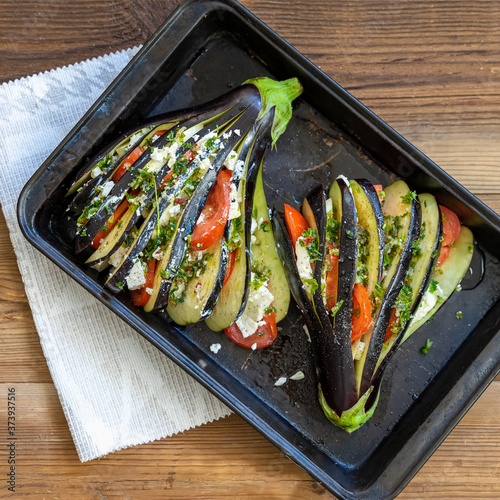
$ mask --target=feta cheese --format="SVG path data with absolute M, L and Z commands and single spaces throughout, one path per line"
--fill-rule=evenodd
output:
M 145 285 L 146 281 L 145 269 L 144 268 L 142 262 L 139 260 L 135 262 L 135 263 L 126 279 L 128 290 L 135 290 L 141 288 Z
M 228 218 L 230 220 L 237 218 L 241 215 L 240 206 L 240 199 L 239 195 L 238 190 L 235 185 L 235 183 L 231 183 L 230 196 L 230 206 Z
M 100 175 L 101 175 L 102 171 L 100 167 L 97 164 L 91 171 L 91 177 L 94 178 Z
M 164 254 L 164 253 L 161 247 L 159 247 L 153 252 L 152 257 L 158 261 L 161 260 Z
M 308 338 L 308 341 L 311 342 L 311 338 L 307 325 L 304 324 L 303 327 L 303 329 L 305 333 Z
M 329 197 L 326 201 L 325 205 L 326 211 L 327 214 L 331 212 L 333 208 L 332 199 L 330 198 Z
M 232 150 L 226 159 L 224 164 L 228 170 L 234 171 L 238 158 L 238 154 L 236 151 Z
M 216 132 L 211 132 L 207 134 L 200 139 L 197 144 L 199 147 L 199 149 L 204 149 L 205 147 L 206 142 L 211 139 L 216 138 L 217 136 Z
M 109 260 L 109 264 L 114 267 L 116 267 L 120 264 L 124 257 L 127 251 L 127 247 L 123 246 L 121 246 L 110 256 Z
M 215 354 L 217 354 L 221 348 L 222 347 L 220 343 L 215 343 L 210 346 L 210 350 Z
M 274 299 L 273 294 L 268 290 L 267 286 L 263 285 L 256 289 L 252 287 L 250 288 L 249 297 L 244 312 L 236 322 L 244 338 L 249 336 L 256 332 L 261 324 L 266 309 L 270 307 Z
M 257 343 L 255 343 L 251 345 L 251 348 L 252 350 L 256 350 L 257 348 Z
M 107 197 L 110 192 L 114 186 L 115 184 L 113 181 L 109 180 L 110 181 L 106 181 L 103 185 L 100 193 L 100 197 L 103 198 Z
M 146 293 L 150 295 L 152 295 L 153 291 L 153 289 L 148 287 L 145 290 Z
M 129 148 L 142 138 L 143 134 L 143 129 L 141 129 L 141 130 L 135 133 L 130 137 L 129 142 Z
M 176 290 L 172 292 L 173 297 L 177 299 L 181 299 L 185 289 L 186 285 L 186 284 L 183 280 L 179 280 L 179 281 L 177 284 Z
M 352 345 L 352 349 L 353 359 L 356 360 L 360 360 L 365 346 L 365 343 L 360 340 L 362 339 L 357 339 Z
M 160 218 L 159 222 L 160 226 L 166 226 L 171 219 L 176 217 L 180 212 L 181 210 L 181 205 L 179 204 L 172 203 L 165 209 L 160 217 Z
M 438 284 L 433 294 L 428 289 L 422 299 L 413 317 L 413 322 L 416 322 L 424 318 L 427 314 L 427 313 L 433 309 L 437 302 L 437 297 L 444 294 L 442 289 Z
M 309 280 L 313 279 L 313 272 L 309 253 L 306 246 L 300 243 L 304 241 L 303 237 L 299 237 L 295 245 L 295 251 L 297 259 L 297 267 L 300 277 L 302 281 Z M 311 295 L 312 291 L 310 282 L 304 284 L 307 294 Z
M 293 374 L 295 375 L 290 376 L 290 380 L 298 381 L 303 379 L 305 378 L 305 374 L 300 370 Z

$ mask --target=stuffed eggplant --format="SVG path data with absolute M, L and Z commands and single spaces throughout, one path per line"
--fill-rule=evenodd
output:
M 278 82 L 265 78 L 256 78 L 210 103 L 199 107 L 155 117 L 118 140 L 86 164 L 68 191 L 73 198 L 68 205 L 76 223 L 75 250 L 85 256 L 87 264 L 99 270 L 111 267 L 105 286 L 115 293 L 128 288 L 134 304 L 148 311 L 166 311 L 176 323 L 184 325 L 205 319 L 213 330 L 227 329 L 252 308 L 246 302 L 256 302 L 250 291 L 260 261 L 269 260 L 276 268 L 264 283 L 273 300 L 266 308 L 266 314 L 276 309 L 278 320 L 286 314 L 289 297 L 288 286 L 275 250 L 261 178 L 264 154 L 284 131 L 291 116 L 291 103 L 303 90 L 296 79 Z M 259 223 L 266 236 L 259 236 L 252 225 L 254 212 L 259 212 Z M 265 248 L 268 256 L 259 258 L 259 251 Z M 263 317 L 257 317 L 255 322 L 262 326 Z
M 452 212 L 443 219 L 441 214 L 448 209 L 439 206 L 432 195 L 412 192 L 404 181 L 396 181 L 383 191 L 365 180 L 349 181 L 341 175 L 333 184 L 328 195 L 319 187 L 304 200 L 302 213 L 286 204 L 284 218 L 275 211 L 273 221 L 277 237 L 279 254 L 286 269 L 292 293 L 304 316 L 309 329 L 318 379 L 319 401 L 328 419 L 348 432 L 356 430 L 371 417 L 376 408 L 384 369 L 399 345 L 438 308 L 455 288 L 465 273 L 471 260 L 472 236 Z M 440 299 L 431 300 L 439 286 Z M 436 283 L 436 272 L 441 278 L 442 287 Z M 446 256 L 455 262 L 447 265 Z

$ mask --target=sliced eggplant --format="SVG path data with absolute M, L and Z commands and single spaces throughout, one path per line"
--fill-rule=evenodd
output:
M 179 174 L 171 186 L 163 190 L 159 196 L 160 200 L 154 200 L 151 208 L 141 228 L 141 234 L 134 245 L 129 251 L 121 263 L 107 280 L 106 285 L 116 292 L 118 283 L 122 283 L 132 268 L 136 260 L 150 242 L 151 238 L 159 223 L 164 217 L 165 212 L 171 211 L 175 208 L 181 209 L 181 207 L 175 207 L 175 201 L 178 196 L 187 201 L 192 197 L 195 185 L 200 182 L 199 173 L 214 168 L 206 162 L 212 162 L 216 154 L 207 157 L 197 156 L 189 165 L 185 172 Z M 233 123 L 234 116 L 226 123 L 217 121 L 210 123 L 210 129 L 203 129 L 204 134 L 208 134 L 212 131 L 218 130 L 219 141 L 224 135 L 226 127 Z M 231 153 L 233 142 L 240 142 L 239 136 L 234 135 L 230 142 L 224 141 L 219 156 L 224 159 Z M 249 111 L 251 117 L 257 110 Z
M 405 279 L 405 295 L 400 294 L 396 306 L 396 310 L 400 302 L 401 308 L 398 312 L 398 321 L 392 326 L 393 334 L 384 344 L 378 361 L 377 367 L 398 348 L 402 340 L 411 318 L 414 314 L 428 288 L 439 254 L 441 246 L 442 226 L 441 213 L 435 198 L 431 194 L 426 193 L 418 195 L 422 215 L 419 235 L 413 246 L 414 251 L 409 270 Z
M 281 321 L 286 315 L 288 311 L 290 300 L 290 292 L 284 270 L 280 259 L 276 249 L 276 245 L 270 221 L 263 183 L 263 163 L 261 160 L 258 170 L 253 199 L 253 208 L 251 212 L 253 220 L 250 227 L 256 226 L 254 232 L 250 231 L 251 265 L 251 269 L 261 269 L 266 268 L 269 280 L 266 286 L 274 298 L 272 303 L 275 310 L 276 322 Z
M 202 210 L 207 197 L 217 177 L 219 171 L 222 167 L 229 153 L 236 145 L 239 141 L 239 137 L 233 133 L 227 140 L 224 149 L 217 154 L 211 168 L 207 172 L 196 189 L 192 197 L 187 204 L 179 220 L 179 230 L 175 233 L 169 260 L 165 268 L 160 268 L 156 270 L 163 275 L 154 305 L 152 306 L 152 310 L 157 311 L 164 309 L 168 303 L 170 287 L 175 276 L 181 264 L 187 249 L 187 237 L 192 234 L 193 230 Z M 258 111 L 254 106 L 253 111 L 245 113 L 237 123 L 242 135 L 246 135 L 251 127 L 256 118 Z M 148 302 L 148 309 L 150 305 Z
M 426 292 L 435 297 L 435 303 L 429 307 L 429 302 L 423 305 L 421 313 L 414 316 L 405 333 L 403 341 L 429 320 L 448 299 L 455 290 L 467 272 L 469 268 L 472 258 L 474 249 L 474 240 L 473 235 L 469 228 L 461 226 L 459 234 L 453 245 L 447 258 L 433 274 L 432 279 L 435 283 L 435 290 Z
M 361 375 L 359 385 L 359 393 L 364 394 L 372 384 L 372 382 L 396 301 L 403 287 L 406 276 L 410 266 L 414 251 L 414 244 L 418 239 L 421 219 L 420 206 L 416 198 L 416 194 L 412 193 L 406 183 L 400 180 L 392 184 L 385 189 L 385 199 L 383 205 L 385 240 L 384 267 L 384 277 L 379 292 L 382 296 L 380 304 L 376 312 L 373 328 L 366 333 L 366 347 L 359 362 Z
M 227 248 L 224 237 L 196 256 L 194 251 L 188 251 L 173 282 L 166 311 L 174 322 L 180 325 L 192 324 L 198 322 L 211 313 L 221 289 L 226 267 L 227 255 Z
M 383 214 L 377 191 L 370 182 L 365 179 L 350 181 L 350 186 L 355 202 L 358 219 L 358 224 L 363 232 L 360 236 L 357 269 L 357 281 L 361 280 L 366 289 L 368 296 L 370 296 L 376 286 L 380 284 L 382 277 L 383 269 L 385 238 L 383 227 Z

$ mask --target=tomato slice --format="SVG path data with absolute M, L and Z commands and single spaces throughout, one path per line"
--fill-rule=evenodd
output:
M 115 183 L 121 179 L 121 178 L 132 164 L 137 160 L 144 151 L 144 148 L 140 147 L 136 147 L 122 162 L 119 166 L 115 171 L 113 175 L 111 180 Z
M 203 208 L 201 220 L 198 220 L 193 232 L 190 243 L 191 248 L 195 250 L 203 250 L 211 246 L 217 239 L 221 237 L 229 215 L 230 203 L 231 177 L 233 173 L 229 170 L 225 169 L 219 172 L 216 182 L 212 188 Z
M 129 206 L 128 202 L 125 198 L 120 204 L 115 211 L 108 220 L 105 225 L 106 230 L 101 230 L 96 236 L 90 244 L 92 248 L 97 249 L 100 245 L 101 241 L 113 228 L 117 224 L 122 215 L 128 210 Z
M 394 326 L 397 321 L 396 314 L 396 308 L 393 308 L 393 310 L 390 318 L 389 323 L 384 340 L 384 342 L 388 341 L 392 336 L 394 332 L 393 331 Z
M 286 226 L 293 246 L 295 249 L 296 242 L 309 227 L 305 219 L 301 213 L 296 209 L 289 205 L 284 204 L 284 210 L 285 220 Z
M 265 313 L 262 319 L 265 321 L 265 325 L 259 327 L 257 332 L 245 338 L 242 334 L 236 323 L 234 323 L 224 330 L 224 332 L 228 338 L 239 346 L 251 349 L 253 344 L 256 344 L 256 348 L 258 349 L 266 347 L 273 343 L 277 336 L 277 327 L 275 313 L 273 312 Z
M 382 201 L 384 197 L 379 194 L 383 191 L 383 186 L 380 184 L 374 184 L 373 187 L 374 187 L 376 191 L 380 201 Z
M 365 287 L 355 282 L 353 297 L 353 310 L 351 334 L 351 342 L 355 341 L 363 336 L 369 328 L 372 319 L 371 314 L 371 304 Z
M 443 246 L 449 246 L 453 244 L 458 236 L 460 229 L 460 221 L 458 217 L 454 212 L 449 209 L 445 207 L 440 205 L 439 207 L 441 211 L 443 223 Z
M 460 221 L 457 215 L 449 209 L 440 205 L 439 207 L 441 211 L 443 226 L 443 239 L 440 254 L 438 260 L 438 266 L 447 258 L 450 252 L 450 247 L 456 240 L 460 231 Z
M 238 249 L 234 251 L 229 253 L 228 260 L 226 267 L 225 275 L 224 279 L 223 286 L 225 286 L 232 274 L 236 260 Z
M 338 278 L 338 269 L 339 257 L 329 253 L 330 264 L 329 269 L 326 273 L 325 280 L 325 288 L 324 292 L 326 300 L 327 310 L 329 312 L 335 307 L 337 300 Z
M 146 280 L 145 284 L 142 288 L 135 290 L 131 290 L 130 293 L 134 306 L 145 306 L 149 300 L 151 296 L 146 290 L 153 287 L 154 281 L 156 263 L 156 259 L 151 259 L 148 264 L 148 268 L 146 274 Z

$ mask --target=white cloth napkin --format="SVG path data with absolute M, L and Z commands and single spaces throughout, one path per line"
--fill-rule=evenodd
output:
M 16 218 L 16 203 L 22 187 L 84 113 L 134 55 L 135 50 L 131 49 L 4 84 L 0 88 L 0 199 L 45 357 L 60 398 L 80 460 L 87 461 L 120 449 L 165 437 L 230 414 L 230 410 L 174 364 L 29 244 L 21 234 Z

